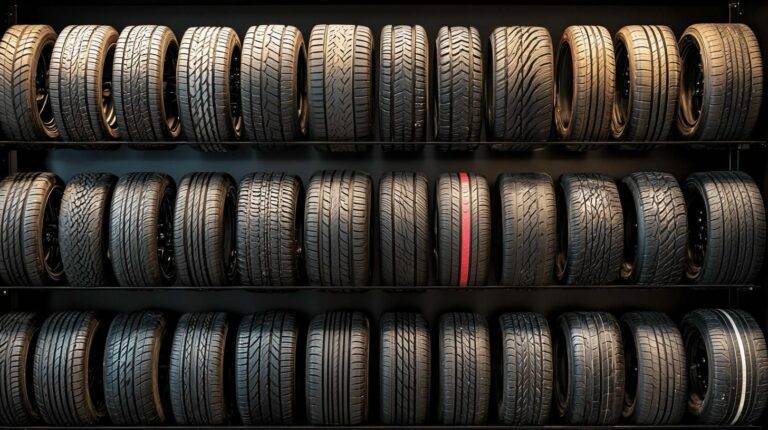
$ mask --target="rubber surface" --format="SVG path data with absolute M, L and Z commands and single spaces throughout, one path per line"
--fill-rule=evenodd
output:
M 36 314 L 27 312 L 10 312 L 0 316 L 0 425 L 7 426 L 15 426 L 30 425 L 38 419 L 37 407 L 33 402 L 31 380 L 32 369 L 27 367 L 35 349 L 36 337 L 40 322 Z

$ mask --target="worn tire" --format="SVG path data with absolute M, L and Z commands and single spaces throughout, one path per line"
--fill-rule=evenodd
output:
M 558 328 L 555 333 L 554 356 L 556 373 L 555 394 L 558 415 L 572 425 L 613 425 L 621 419 L 625 385 L 625 368 L 623 346 L 620 327 L 616 319 L 610 314 L 603 312 L 568 312 L 558 318 Z
M 307 82 L 306 78 L 307 54 L 301 31 L 295 27 L 280 25 L 260 25 L 249 28 L 243 41 L 243 48 L 241 78 L 241 95 L 243 115 L 243 130 L 247 139 L 260 142 L 256 147 L 260 149 L 273 149 L 282 147 L 281 143 L 301 139 L 307 132 Z
M 372 192 L 371 178 L 366 174 L 353 171 L 320 171 L 312 176 L 306 195 L 304 222 L 304 248 L 308 280 L 312 285 L 331 286 L 364 286 L 368 284 L 370 276 L 370 243 Z
M 378 77 L 379 136 L 382 141 L 391 142 L 383 145 L 384 151 L 415 151 L 423 148 L 423 145 L 403 142 L 423 142 L 426 138 L 429 91 L 429 44 L 425 30 L 422 26 L 388 25 L 382 29 L 380 44 Z
M 161 373 L 161 366 L 165 364 L 165 357 L 160 354 L 164 353 L 167 322 L 165 316 L 161 312 L 145 311 L 144 312 L 124 313 L 117 315 L 110 325 L 107 335 L 104 359 L 104 393 L 106 408 L 112 423 L 116 425 L 153 426 L 166 422 L 166 408 L 164 394 L 167 375 Z
M 553 46 L 549 31 L 542 27 L 532 27 L 515 26 L 495 28 L 490 37 L 490 48 L 486 62 L 486 76 L 485 101 L 487 108 L 486 118 L 488 139 L 496 141 L 527 142 L 544 142 L 549 139 L 552 124 L 554 89 L 554 69 Z M 493 144 L 493 150 L 529 150 L 532 146 L 522 143 Z
M 616 60 L 616 76 L 614 101 L 611 118 L 611 126 L 613 137 L 618 140 L 639 141 L 663 141 L 669 138 L 677 110 L 680 67 L 679 53 L 673 31 L 668 26 L 654 25 L 632 25 L 621 28 L 616 34 L 614 41 Z M 651 149 L 651 145 L 637 145 L 629 147 L 635 149 Z
M 179 111 L 183 133 L 187 139 L 198 143 L 195 147 L 201 151 L 212 152 L 222 152 L 232 149 L 232 145 L 225 145 L 217 142 L 238 140 L 242 130 L 242 122 L 239 81 L 234 81 L 230 78 L 239 74 L 241 50 L 240 40 L 233 29 L 226 27 L 191 27 L 186 30 L 180 44 L 177 71 L 177 78 Z
M 690 234 L 687 278 L 701 284 L 743 284 L 753 282 L 762 269 L 766 243 L 766 219 L 764 203 L 758 185 L 744 172 L 714 172 L 693 173 L 683 186 L 688 208 Z
M 151 142 L 177 138 L 181 131 L 176 94 L 176 62 L 180 47 L 172 30 L 166 26 L 150 25 L 126 26 L 120 34 L 116 44 L 113 72 L 116 122 L 121 136 L 126 141 Z M 163 147 L 162 143 L 148 147 Z
M 425 286 L 429 279 L 429 267 L 432 251 L 430 247 L 430 221 L 428 180 L 424 174 L 410 172 L 390 172 L 380 178 L 379 189 L 379 230 L 381 277 L 383 285 L 394 286 Z
M 8 28 L 0 41 L 0 128 L 8 139 L 20 141 L 29 141 L 55 139 L 59 134 L 53 115 L 47 78 L 57 33 L 48 25 L 15 25 Z M 39 107 L 37 99 L 39 95 L 44 95 L 43 105 Z M 43 88 L 39 88 L 37 77 L 43 77 Z M 41 89 L 47 91 L 42 94 L 37 93 Z
M 237 276 L 236 245 L 236 184 L 230 174 L 203 172 L 189 174 L 183 177 L 180 183 L 175 203 L 173 227 L 173 246 L 179 285 L 220 286 L 231 284 Z
M 98 423 L 106 413 L 104 406 L 101 382 L 101 367 L 104 350 L 104 337 L 106 329 L 93 312 L 66 311 L 52 314 L 43 323 L 40 329 L 34 355 L 32 375 L 35 402 L 39 409 L 40 416 L 47 426 L 72 426 L 81 427 Z
M 110 26 L 90 25 L 66 26 L 58 37 L 52 53 L 50 71 L 50 101 L 52 105 L 55 122 L 63 141 L 94 141 L 114 139 L 119 136 L 115 116 L 113 92 L 111 88 L 105 98 L 104 86 L 106 82 L 111 82 L 114 55 L 118 32 Z
M 380 336 L 380 382 L 381 420 L 386 425 L 421 425 L 427 422 L 430 402 L 431 368 L 431 347 L 429 329 L 426 321 L 421 314 L 408 312 L 393 312 L 382 315 L 380 322 L 381 331 Z
M 546 173 L 501 174 L 497 181 L 499 197 L 499 211 L 496 215 L 498 246 L 497 277 L 501 285 L 511 285 L 526 286 L 551 284 L 554 279 L 554 267 L 557 244 L 556 239 L 556 226 L 557 214 L 555 194 L 552 178 Z
M 0 182 L 0 280 L 6 285 L 28 285 L 43 286 L 57 283 L 63 278 L 63 269 L 57 244 L 53 243 L 46 245 L 46 238 L 58 240 L 57 230 L 53 227 L 57 223 L 64 187 L 60 177 L 48 172 L 40 172 L 21 173 L 7 177 Z
M 284 286 L 297 285 L 300 281 L 300 265 L 299 256 L 301 245 L 300 225 L 302 221 L 302 209 L 299 205 L 303 201 L 301 180 L 297 177 L 280 173 L 253 173 L 242 179 L 238 196 L 237 241 L 236 251 L 240 280 L 243 285 L 266 286 Z
M 569 26 L 563 33 L 557 54 L 554 113 L 556 130 L 561 139 L 569 141 L 606 141 L 611 135 L 611 117 L 614 98 L 615 64 L 613 43 L 610 34 L 606 28 L 599 26 Z M 579 145 L 572 149 L 592 149 L 590 145 Z
M 63 193 L 59 218 L 59 243 L 63 269 L 69 285 L 80 287 L 96 287 L 105 286 L 112 278 L 109 257 L 109 213 L 116 177 L 107 173 L 81 173 L 73 177 L 67 184 Z
M 365 423 L 368 417 L 369 383 L 369 321 L 365 315 L 356 311 L 337 311 L 319 315 L 313 318 L 309 325 L 306 356 L 306 404 L 308 421 L 313 425 L 357 425 Z
M 295 422 L 297 413 L 297 353 L 299 333 L 295 314 L 291 312 L 270 311 L 246 316 L 242 319 L 237 333 L 235 359 L 235 386 L 238 410 L 244 425 L 289 425 Z
M 671 425 L 680 423 L 686 410 L 687 374 L 685 351 L 681 334 L 674 322 L 665 314 L 658 312 L 633 312 L 624 315 L 621 320 L 625 347 L 626 391 L 624 398 L 623 416 L 638 425 Z
M 434 140 L 445 142 L 479 142 L 482 124 L 483 70 L 482 48 L 479 33 L 474 27 L 442 27 L 439 31 L 436 43 L 436 74 L 434 104 Z M 438 150 L 475 150 L 478 144 L 442 143 L 438 145 Z
M 205 313 L 188 313 L 181 316 L 176 327 L 171 347 L 169 373 L 170 397 L 173 414 L 177 425 L 188 426 L 222 425 L 228 421 L 227 391 L 225 386 L 227 362 L 226 347 L 229 327 L 226 314 L 221 312 L 207 312 Z
M 311 32 L 308 49 L 308 87 L 309 131 L 312 140 L 327 141 L 354 141 L 367 139 L 372 135 L 373 101 L 372 77 L 373 73 L 373 37 L 369 27 L 354 25 L 329 25 L 321 24 L 314 27 Z M 334 143 L 319 146 L 319 149 L 333 151 L 361 151 L 368 148 L 363 145 Z
M 27 312 L 12 312 L 0 316 L 0 382 L 0 425 L 7 426 L 17 426 L 32 425 L 39 417 L 37 407 L 33 401 L 32 387 L 30 382 L 33 369 L 29 367 L 30 359 L 33 355 L 40 322 L 36 314 Z
M 605 175 L 593 173 L 566 174 L 561 177 L 558 192 L 560 210 L 558 211 L 559 243 L 556 265 L 558 279 L 567 284 L 586 285 L 605 284 L 615 281 L 620 275 L 624 250 L 624 231 L 622 209 L 618 189 L 614 181 Z
M 763 70 L 761 53 L 756 36 L 749 27 L 743 24 L 694 24 L 686 29 L 679 42 L 681 65 L 681 75 L 677 129 L 685 140 L 745 140 L 750 137 L 760 112 L 763 90 Z M 697 74 L 703 74 L 701 102 L 694 104 Z M 699 73 L 699 63 L 703 67 Z
M 489 187 L 484 177 L 473 173 L 460 172 L 441 175 L 438 180 L 435 212 L 437 265 L 438 269 L 438 282 L 442 285 L 465 287 L 485 284 L 489 265 L 491 242 L 491 215 Z
M 626 176 L 622 181 L 622 192 L 625 234 L 624 257 L 620 277 L 633 283 L 659 285 L 679 283 L 683 279 L 687 259 L 688 225 L 685 201 L 682 190 L 674 176 L 668 173 L 654 172 L 637 172 Z
M 122 176 L 118 181 L 113 194 L 109 218 L 109 246 L 113 271 L 118 284 L 124 287 L 152 287 L 170 285 L 175 280 L 176 274 L 173 252 L 173 203 L 176 196 L 176 187 L 172 178 L 162 173 L 138 172 Z
M 497 365 L 501 366 L 496 383 L 498 387 L 498 415 L 501 422 L 506 425 L 542 425 L 546 423 L 550 415 L 553 386 L 553 373 L 552 342 L 548 323 L 544 316 L 536 313 L 525 312 L 504 314 L 499 318 L 501 343 L 500 351 L 501 359 Z
M 687 355 L 689 388 L 688 411 L 701 424 L 723 426 L 746 425 L 756 423 L 762 415 L 768 400 L 768 353 L 763 332 L 753 317 L 741 310 L 713 309 L 702 309 L 691 312 L 684 317 L 681 329 Z M 704 390 L 699 379 L 706 379 L 707 385 Z M 707 361 L 703 369 L 698 364 L 702 359 Z
M 491 375 L 491 362 L 489 332 L 485 319 L 481 315 L 470 313 L 449 313 L 440 316 L 438 346 L 439 363 L 438 374 L 438 421 L 444 425 L 462 426 L 471 425 L 484 425 L 487 419 L 490 397 Z

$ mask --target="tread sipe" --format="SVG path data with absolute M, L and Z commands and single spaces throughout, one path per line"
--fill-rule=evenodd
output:
M 436 90 L 434 102 L 434 140 L 445 142 L 474 142 L 480 140 L 482 122 L 483 64 L 481 43 L 478 31 L 473 27 L 442 27 L 439 31 L 436 43 Z M 437 146 L 439 150 L 473 150 L 477 148 L 477 144 L 444 143 Z
M 125 26 L 117 40 L 113 70 L 116 121 L 122 138 L 129 141 L 158 141 L 177 138 L 181 131 L 176 94 L 176 64 L 179 48 L 175 35 L 169 27 L 155 25 Z
M 40 416 L 47 426 L 72 426 L 79 427 L 96 424 L 105 414 L 101 381 L 102 374 L 101 369 L 104 346 L 104 337 L 106 330 L 93 312 L 68 311 L 55 313 L 48 317 L 41 326 L 34 355 L 32 376 L 35 402 L 39 409 Z
M 83 287 L 92 286 L 96 287 L 106 285 L 111 279 L 111 274 L 108 249 L 109 239 L 109 213 L 116 177 L 107 173 L 83 173 L 74 176 L 67 184 L 63 193 L 59 218 L 59 242 L 63 269 L 69 285 Z M 112 257 L 116 257 L 113 252 Z
M 717 309 L 699 309 L 688 314 L 683 318 L 681 330 L 687 357 L 689 386 L 687 403 L 689 411 L 700 424 L 723 426 L 748 425 L 757 422 L 762 415 L 768 400 L 768 353 L 763 332 L 753 317 L 741 310 Z
M 625 369 L 623 345 L 619 324 L 613 316 L 604 312 L 570 312 L 561 315 L 558 319 L 555 337 L 554 357 L 556 370 L 555 393 L 558 415 L 572 425 L 613 425 L 621 418 L 625 384 Z
M 430 336 L 426 320 L 420 313 L 400 312 L 385 313 L 380 320 L 381 333 L 380 388 L 382 422 L 387 425 L 419 425 L 427 422 L 430 402 L 431 367 Z
M 307 275 L 311 285 L 334 286 L 363 286 L 368 284 L 370 276 L 370 244 L 372 189 L 371 179 L 367 174 L 348 170 L 320 171 L 311 177 L 306 197 L 304 221 L 304 245 Z
M 165 317 L 161 312 L 146 311 L 118 314 L 110 325 L 107 335 L 104 360 L 104 392 L 106 408 L 112 423 L 116 425 L 140 425 L 144 426 L 159 425 L 166 421 L 166 409 L 164 393 L 167 374 L 161 374 L 161 360 L 165 360 L 164 347 L 167 322 Z
M 191 27 L 186 30 L 180 43 L 178 59 L 177 76 L 179 110 L 183 133 L 188 140 L 198 142 L 196 148 L 208 152 L 222 152 L 232 148 L 217 142 L 237 140 L 241 136 L 242 123 L 239 82 L 241 49 L 240 41 L 235 30 L 227 27 Z
M 237 333 L 235 359 L 235 384 L 238 409 L 244 425 L 289 425 L 293 423 L 297 414 L 297 353 L 299 333 L 295 314 L 291 312 L 270 311 L 246 316 L 241 322 Z
M 307 130 L 307 83 L 306 78 L 307 54 L 302 34 L 296 27 L 280 25 L 260 25 L 249 28 L 243 41 L 242 69 L 240 86 L 243 114 L 243 131 L 248 139 L 263 142 L 258 144 L 257 148 L 270 149 L 280 147 L 282 142 L 297 140 L 304 136 Z
M 229 285 L 236 277 L 237 260 L 235 255 L 236 215 L 236 184 L 230 175 L 223 173 L 200 172 L 189 174 L 183 177 L 180 183 L 175 204 L 173 226 L 173 249 L 178 275 L 178 281 L 181 285 L 212 286 Z
M 176 187 L 172 178 L 162 173 L 136 172 L 122 176 L 118 181 L 113 195 L 110 216 L 110 236 L 109 240 L 113 271 L 119 285 L 127 287 L 148 287 L 168 285 L 172 284 L 176 276 L 172 235 L 173 231 L 173 206 L 176 195 Z
M 112 73 L 116 42 L 118 38 L 118 32 L 110 26 L 88 25 L 65 26 L 57 39 L 52 53 L 50 71 L 50 98 L 56 125 L 64 141 L 97 141 L 118 138 L 118 133 L 114 108 Z
M 388 25 L 382 29 L 380 42 L 378 92 L 379 122 L 380 137 L 383 141 L 394 142 L 383 145 L 384 151 L 413 151 L 421 149 L 421 145 L 400 142 L 417 142 L 424 141 L 426 136 L 429 89 L 429 45 L 425 30 L 422 26 Z
M 7 426 L 16 426 L 31 425 L 39 418 L 37 407 L 34 403 L 30 376 L 34 371 L 29 366 L 35 347 L 40 322 L 34 313 L 22 312 L 12 312 L 0 315 L 0 425 Z
M 622 207 L 618 190 L 613 180 L 605 175 L 594 173 L 563 174 L 558 188 L 560 209 L 558 213 L 559 246 L 556 264 L 558 279 L 567 284 L 580 284 L 585 285 L 606 284 L 618 279 L 621 270 L 624 247 Z
M 381 177 L 379 185 L 379 226 L 381 275 L 383 284 L 391 286 L 425 286 L 429 279 L 429 264 L 432 252 L 430 245 L 430 221 L 428 180 L 424 174 L 410 172 L 390 172 Z
M 484 177 L 473 173 L 458 172 L 441 175 L 437 182 L 436 225 L 436 243 L 438 274 L 438 280 L 441 285 L 450 285 L 462 287 L 486 284 L 491 244 L 491 216 L 489 187 Z
M 48 77 L 53 49 L 56 39 L 56 32 L 49 25 L 15 25 L 8 28 L 0 41 L 0 128 L 8 139 L 23 141 L 54 139 L 59 136 L 51 105 Z
M 368 417 L 369 385 L 369 322 L 366 316 L 360 312 L 338 311 L 319 315 L 313 318 L 309 325 L 306 356 L 306 403 L 308 420 L 313 425 L 357 425 L 365 423 Z
M 549 31 L 542 27 L 513 26 L 496 28 L 490 36 L 490 51 L 486 66 L 486 80 L 487 132 L 490 140 L 534 142 L 547 140 L 550 136 L 553 110 L 554 85 L 553 46 Z M 505 143 L 492 146 L 497 150 L 528 150 L 531 146 L 518 143 Z
M 373 73 L 373 37 L 369 27 L 354 25 L 327 25 L 321 24 L 314 27 L 311 32 L 308 49 L 308 98 L 310 135 L 312 140 L 333 141 L 351 141 L 367 139 L 372 135 L 373 101 L 372 79 Z M 333 151 L 361 151 L 367 148 L 362 145 L 335 143 L 321 146 L 318 148 Z
M 752 178 L 743 172 L 721 171 L 691 174 L 684 186 L 689 218 L 689 253 L 687 275 L 689 279 L 702 284 L 742 284 L 752 282 L 761 271 L 765 252 L 766 230 L 766 220 L 765 209 L 760 190 Z
M 7 177 L 0 182 L 0 279 L 4 285 L 34 285 L 39 286 L 55 284 L 62 279 L 63 271 L 58 244 L 57 224 L 64 186 L 60 178 L 52 173 L 44 172 L 27 172 Z

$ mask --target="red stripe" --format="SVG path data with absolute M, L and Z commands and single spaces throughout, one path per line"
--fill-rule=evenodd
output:
M 459 286 L 464 287 L 468 285 L 469 271 L 470 245 L 471 239 L 470 210 L 470 186 L 468 173 L 460 172 L 459 175 L 461 194 L 461 236 Z M 464 198 L 466 189 L 467 198 Z

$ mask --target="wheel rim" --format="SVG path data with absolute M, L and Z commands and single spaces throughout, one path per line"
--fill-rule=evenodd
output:
M 38 113 L 44 128 L 50 134 L 55 133 L 57 130 L 50 101 L 49 79 L 50 77 L 50 61 L 52 54 L 54 44 L 51 40 L 44 45 L 37 63 L 35 74 L 35 99 Z
M 691 129 L 696 126 L 701 115 L 703 106 L 704 90 L 704 66 L 698 44 L 690 37 L 685 37 L 681 53 L 682 63 L 682 81 L 680 91 L 680 118 L 686 128 Z
M 556 211 L 557 227 L 557 245 L 558 243 L 556 258 L 556 278 L 562 280 L 565 276 L 567 267 L 568 253 L 568 242 L 569 230 L 567 212 L 567 207 L 565 203 L 565 192 L 561 186 L 558 186 L 556 197 L 556 208 L 560 208 Z
M 558 412 L 560 416 L 564 416 L 568 410 L 570 383 L 570 374 L 569 370 L 570 366 L 566 343 L 565 335 L 562 330 L 558 330 L 555 338 L 554 347 L 554 356 L 556 369 L 555 380 L 555 394 Z
M 573 69 L 573 62 L 571 54 L 570 46 L 568 42 L 562 42 L 558 53 L 557 74 L 555 84 L 556 101 L 555 106 L 555 118 L 562 133 L 568 130 L 571 124 L 572 112 L 572 104 L 574 96 Z
M 178 46 L 172 43 L 166 51 L 163 68 L 163 104 L 166 126 L 171 136 L 176 136 L 180 128 L 180 123 L 178 111 L 177 96 L 177 83 L 176 79 Z
M 695 403 L 700 403 L 706 396 L 708 389 L 708 378 L 709 374 L 708 357 L 705 343 L 699 334 L 697 330 L 692 330 L 686 340 L 686 353 L 688 358 L 689 368 L 689 383 L 691 396 Z
M 639 246 L 638 240 L 639 236 L 638 231 L 638 222 L 636 206 L 630 192 L 626 187 L 622 187 L 621 191 L 621 201 L 623 210 L 624 224 L 624 253 L 621 271 L 621 275 L 622 279 L 629 279 L 634 277 Z
M 687 261 L 687 270 L 686 274 L 689 279 L 696 279 L 700 276 L 707 250 L 708 234 L 707 230 L 708 228 L 706 208 L 702 199 L 697 193 L 690 200 L 688 212 L 688 222 L 690 227 L 689 242 L 687 252 L 688 256 Z
M 56 186 L 51 189 L 44 209 L 42 239 L 42 246 L 44 257 L 44 265 L 49 278 L 55 281 L 59 279 L 63 272 L 63 266 L 60 254 L 58 228 L 58 222 L 61 202 L 63 191 L 60 186 Z
M 157 230 L 157 248 L 158 262 L 164 279 L 169 282 L 175 277 L 175 263 L 173 243 L 173 204 L 171 194 L 166 189 L 160 205 L 159 212 Z
M 307 88 L 307 65 L 306 52 L 302 49 L 300 49 L 298 54 L 297 69 L 296 93 L 297 117 L 299 127 L 301 134 L 305 134 L 307 127 L 307 113 L 308 109 Z
M 106 127 L 111 130 L 115 130 L 117 128 L 116 123 L 116 116 L 114 106 L 113 79 L 112 71 L 115 49 L 115 44 L 111 44 L 107 51 L 106 58 L 102 72 L 101 106 L 101 112 L 103 121 Z
M 623 332 L 623 338 L 627 340 L 625 354 L 625 373 L 626 377 L 624 397 L 624 416 L 627 417 L 633 415 L 635 407 L 639 372 L 637 359 L 636 346 L 631 332 L 626 326 Z
M 617 127 L 615 131 L 617 134 L 621 134 L 625 128 L 628 120 L 631 95 L 631 81 L 628 52 L 623 42 L 618 41 L 616 45 L 616 82 L 614 94 L 615 101 L 614 101 L 612 113 L 614 123 Z
M 239 135 L 242 121 L 240 88 L 241 84 L 240 77 L 240 48 L 235 46 L 232 51 L 229 67 L 229 83 L 231 120 L 233 129 L 235 134 Z

